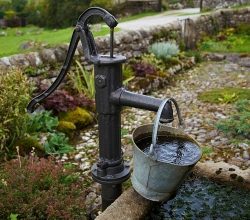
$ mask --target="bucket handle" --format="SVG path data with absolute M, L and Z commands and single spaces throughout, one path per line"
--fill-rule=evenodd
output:
M 181 115 L 179 107 L 175 99 L 173 98 L 170 98 L 163 100 L 157 112 L 157 114 L 154 123 L 153 127 L 152 140 L 152 144 L 150 145 L 150 149 L 149 154 L 152 155 L 153 155 L 154 146 L 156 145 L 157 139 L 158 130 L 160 123 L 161 125 L 160 120 L 162 112 L 166 104 L 166 103 L 171 102 L 173 103 L 176 109 L 179 123 L 178 127 L 184 127 L 184 123 L 182 118 Z

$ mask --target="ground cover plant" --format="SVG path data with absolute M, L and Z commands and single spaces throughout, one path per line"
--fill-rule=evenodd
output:
M 228 119 L 222 120 L 217 123 L 217 128 L 227 134 L 234 137 L 241 136 L 245 138 L 250 139 L 250 100 L 241 100 L 235 103 L 236 112 L 229 117 Z
M 235 108 L 235 111 L 231 113 L 229 117 L 225 119 L 219 120 L 216 124 L 217 129 L 223 132 L 230 138 L 234 141 L 238 141 L 246 139 L 249 139 L 250 135 L 250 89 L 238 88 L 228 87 L 230 88 L 221 88 L 203 92 L 198 95 L 198 98 L 203 101 L 212 103 L 225 105 L 226 104 L 233 104 Z
M 17 216 L 17 219 L 69 219 L 86 219 L 85 212 L 85 203 L 86 189 L 84 184 L 78 173 L 73 168 L 66 167 L 50 158 L 49 159 L 39 158 L 32 155 L 24 158 L 20 157 L 17 159 L 9 161 L 1 165 L 0 176 L 0 219 L 8 219 L 13 214 Z
M 248 24 L 242 24 L 235 28 L 230 28 L 220 32 L 215 36 L 210 37 L 206 37 L 199 46 L 202 51 L 211 52 L 224 52 L 228 53 L 232 52 L 241 53 L 250 53 L 250 25 Z
M 233 103 L 239 100 L 248 99 L 250 99 L 250 89 L 242 88 L 229 87 L 225 88 L 218 88 L 208 91 L 203 92 L 198 95 L 198 98 L 204 102 L 217 103 L 217 104 L 222 103 L 228 104 L 229 103 Z

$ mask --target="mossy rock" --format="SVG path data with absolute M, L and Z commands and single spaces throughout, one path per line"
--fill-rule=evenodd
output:
M 229 88 L 224 88 L 216 89 L 208 91 L 203 92 L 198 95 L 198 99 L 205 102 L 216 103 L 233 103 L 239 100 L 245 100 L 243 99 L 250 100 L 250 89 L 239 88 L 227 87 Z
M 69 134 L 75 131 L 76 129 L 76 127 L 74 123 L 66 121 L 61 120 L 58 125 L 57 130 L 67 134 Z
M 79 129 L 83 128 L 92 123 L 93 123 L 93 116 L 86 110 L 82 108 L 78 107 L 76 109 L 69 111 L 65 113 L 63 113 L 59 116 L 60 120 L 61 121 L 68 122 L 72 123 L 71 125 L 71 129 L 72 127 L 73 129 L 72 124 L 74 124 L 77 129 Z M 69 124 L 68 125 L 69 127 Z
M 44 148 L 39 142 L 36 138 L 29 136 L 26 137 L 24 137 L 16 142 L 15 144 L 16 148 L 18 145 L 19 149 L 19 153 L 21 156 L 25 156 L 30 154 L 33 150 L 38 157 L 43 157 L 45 156 L 45 152 Z

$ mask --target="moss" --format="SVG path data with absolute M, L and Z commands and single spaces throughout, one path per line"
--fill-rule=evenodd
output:
M 60 120 L 58 125 L 57 130 L 67 134 L 69 134 L 76 130 L 76 127 L 74 123 L 66 121 L 64 121 Z
M 25 137 L 19 140 L 14 144 L 19 147 L 19 152 L 21 156 L 29 155 L 32 152 L 30 151 L 34 151 L 37 156 L 41 157 L 45 156 L 45 153 L 44 148 L 35 137 L 27 136 L 29 137 Z
M 205 102 L 216 103 L 231 103 L 236 102 L 236 101 L 245 99 L 249 100 L 250 98 L 250 89 L 227 87 L 229 88 L 224 88 L 216 89 L 208 91 L 203 92 L 198 95 L 198 99 Z
M 86 110 L 82 108 L 78 107 L 75 110 L 69 111 L 60 115 L 60 121 L 70 122 L 70 123 L 74 124 L 76 128 L 80 129 L 84 127 L 85 127 L 93 122 L 93 118 L 91 114 Z
M 202 148 L 202 154 L 205 155 L 209 155 L 213 153 L 214 152 L 212 147 L 206 146 Z
M 237 25 L 236 32 L 237 34 L 241 34 L 250 35 L 250 24 L 247 24 L 244 23 L 240 24 L 238 27 Z
M 128 181 L 123 182 L 122 187 L 123 185 L 123 190 L 127 190 L 128 188 L 132 187 L 132 184 L 130 179 L 126 180 Z

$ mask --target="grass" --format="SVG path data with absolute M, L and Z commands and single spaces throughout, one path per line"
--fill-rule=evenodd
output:
M 200 49 L 203 51 L 210 52 L 216 52 L 235 53 L 250 53 L 250 36 L 248 35 L 232 35 L 234 36 L 229 36 L 226 40 L 222 41 L 218 41 L 214 39 L 208 39 L 201 43 Z
M 250 4 L 249 3 L 244 3 L 246 4 L 237 5 L 230 8 L 236 9 L 239 9 L 246 8 L 250 7 Z
M 205 156 L 212 154 L 214 152 L 213 148 L 209 146 L 206 146 L 201 148 L 202 149 L 202 153 L 204 157 Z
M 227 87 L 229 88 L 224 88 L 216 89 L 208 91 L 203 92 L 198 95 L 198 99 L 205 102 L 215 103 L 219 104 L 220 103 L 233 103 L 239 100 L 243 100 L 245 99 L 250 100 L 250 89 Z
M 73 30 L 73 28 L 67 28 L 58 30 L 54 30 L 39 28 L 35 26 L 27 26 L 29 27 L 9 28 L 5 30 L 0 29 L 0 33 L 3 31 L 7 33 L 7 36 L 0 36 L 0 57 L 2 57 L 20 53 L 23 53 L 36 50 L 43 44 L 47 46 L 53 46 L 64 43 L 69 43 Z M 109 34 L 109 28 L 101 26 L 100 28 L 94 28 L 93 32 L 94 36 L 103 36 Z M 26 42 L 35 42 L 34 44 L 35 46 L 30 49 L 25 50 L 21 49 L 21 45 Z M 116 28 L 116 32 L 120 29 Z
M 38 50 L 43 45 L 51 47 L 64 43 L 69 43 L 73 31 L 73 27 L 71 28 L 60 29 L 58 30 L 45 29 L 34 26 L 26 26 L 28 27 L 9 28 L 5 30 L 0 28 L 0 32 L 6 32 L 8 36 L 0 36 L 0 57 L 2 57 L 20 53 L 24 53 Z M 118 19 L 119 23 L 138 19 L 148 16 L 159 14 L 156 12 L 145 12 L 139 14 L 126 17 Z M 109 34 L 109 28 L 101 24 L 94 26 L 93 33 L 94 36 L 103 36 Z M 34 44 L 31 49 L 21 49 L 21 45 L 27 42 L 33 42 Z M 114 30 L 119 32 L 119 27 Z

